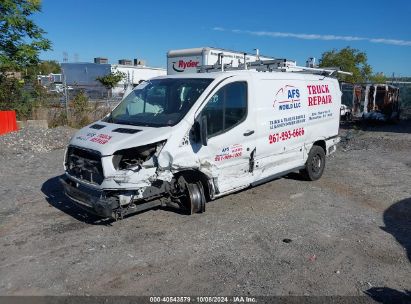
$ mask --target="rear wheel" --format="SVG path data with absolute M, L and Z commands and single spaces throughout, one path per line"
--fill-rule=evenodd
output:
M 304 178 L 308 180 L 313 181 L 318 180 L 322 176 L 325 166 L 325 152 L 323 148 L 319 146 L 314 145 L 311 149 L 308 156 L 304 169 L 300 171 Z

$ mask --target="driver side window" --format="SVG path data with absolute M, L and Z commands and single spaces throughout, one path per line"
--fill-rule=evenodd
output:
M 207 120 L 207 130 L 209 138 L 227 131 L 244 121 L 247 115 L 247 82 L 235 82 L 227 85 L 218 90 L 209 100 L 202 112 L 202 116 L 205 116 Z

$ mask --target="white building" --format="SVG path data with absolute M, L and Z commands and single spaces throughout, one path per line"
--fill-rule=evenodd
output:
M 136 86 L 142 81 L 158 76 L 166 75 L 166 70 L 162 68 L 158 68 L 148 67 L 135 59 L 134 64 L 129 60 L 119 60 L 119 64 L 111 64 L 104 58 L 95 58 L 94 63 L 62 63 L 61 65 L 63 77 L 63 81 L 65 81 L 67 86 L 73 87 L 76 90 L 84 90 L 90 98 L 105 98 L 109 95 L 116 97 L 121 97 L 124 93 L 128 85 Z M 99 82 L 95 78 L 104 76 L 117 71 L 121 72 L 125 74 L 125 78 L 119 82 L 115 88 L 110 92 Z

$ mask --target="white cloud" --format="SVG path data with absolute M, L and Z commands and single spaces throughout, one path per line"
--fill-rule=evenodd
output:
M 407 40 L 388 39 L 382 38 L 372 38 L 352 36 L 329 35 L 311 34 L 280 32 L 256 31 L 243 30 L 233 29 L 227 29 L 220 27 L 214 27 L 213 30 L 218 31 L 230 32 L 238 34 L 246 34 L 256 36 L 262 36 L 271 37 L 278 38 L 276 37 L 285 38 L 292 38 L 308 40 L 324 40 L 331 41 L 329 40 L 352 41 L 367 41 L 372 43 L 376 43 L 392 45 L 403 46 L 411 46 L 411 41 Z

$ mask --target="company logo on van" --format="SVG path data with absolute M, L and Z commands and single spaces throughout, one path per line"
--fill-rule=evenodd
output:
M 237 158 L 242 156 L 243 146 L 240 144 L 235 144 L 230 146 L 222 148 L 220 153 L 216 155 L 214 160 L 217 162 L 227 160 L 234 158 Z
M 329 88 L 327 84 L 323 85 L 307 85 L 308 93 L 308 106 L 316 106 L 321 105 L 328 104 L 332 103 L 332 96 L 330 92 Z
M 273 107 L 276 107 L 278 104 L 278 109 L 281 110 L 287 110 L 301 107 L 300 96 L 300 89 L 294 86 L 290 85 L 286 85 L 278 90 L 275 96 L 273 104 Z
M 199 61 L 195 61 L 191 60 L 188 61 L 180 60 L 177 62 L 173 62 L 173 66 L 172 67 L 174 71 L 179 72 L 184 72 L 186 68 L 195 68 L 199 65 Z
M 85 135 L 81 135 L 74 137 L 79 140 L 86 141 L 94 142 L 99 144 L 103 144 L 103 145 L 109 142 L 112 137 L 112 136 L 105 134 L 99 134 L 92 132 L 90 132 Z
M 84 141 L 88 141 L 93 138 L 93 137 L 97 135 L 97 134 L 93 132 L 89 132 L 85 135 L 79 135 L 75 137 L 76 139 Z

